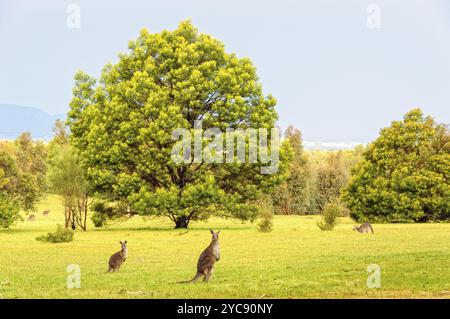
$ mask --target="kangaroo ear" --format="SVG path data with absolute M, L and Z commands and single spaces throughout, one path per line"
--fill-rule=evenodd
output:
M 220 229 L 219 231 L 215 234 L 219 234 L 220 233 Z
M 126 244 L 127 244 L 127 241 L 123 242 Z
M 214 231 L 210 229 L 211 234 L 214 234 Z
M 122 246 L 122 241 L 120 241 L 119 242 Z

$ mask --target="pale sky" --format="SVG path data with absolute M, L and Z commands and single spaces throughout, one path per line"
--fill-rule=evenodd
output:
M 380 128 L 401 117 L 411 108 L 420 107 L 441 122 L 450 123 L 450 0 L 343 0 L 339 1 L 323 0 L 296 1 L 292 0 L 227 0 L 165 1 L 47 0 L 0 0 L 0 104 L 13 104 L 37 107 L 51 114 L 65 113 L 68 109 L 75 71 L 81 69 L 97 77 L 105 63 L 117 61 L 117 54 L 126 50 L 128 41 L 137 37 L 140 29 L 146 27 L 152 32 L 175 28 L 180 21 L 190 18 L 200 31 L 210 34 L 224 42 L 228 52 L 234 52 L 240 57 L 249 57 L 255 64 L 266 94 L 272 93 L 278 100 L 279 125 L 283 127 L 291 124 L 301 129 L 306 140 L 369 142 L 377 136 Z M 81 29 L 71 29 L 66 26 L 68 4 L 78 4 L 81 10 Z M 376 4 L 380 10 L 381 26 L 377 29 L 367 27 L 368 9 L 369 4 Z

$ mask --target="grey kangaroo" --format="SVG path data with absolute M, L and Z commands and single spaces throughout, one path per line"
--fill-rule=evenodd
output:
M 369 229 L 373 235 L 374 232 L 373 229 L 370 223 L 364 223 L 359 226 L 354 226 L 353 229 L 361 233 L 369 233 Z
M 108 272 L 114 272 L 118 271 L 123 263 L 126 259 L 128 254 L 128 250 L 126 245 L 128 241 L 121 242 L 120 240 L 119 242 L 121 245 L 121 250 L 118 252 L 112 255 L 109 260 L 109 267 Z
M 197 267 L 197 272 L 193 279 L 188 281 L 183 281 L 179 283 L 195 283 L 199 278 L 204 277 L 203 281 L 208 282 L 213 273 L 215 263 L 219 261 L 220 257 L 219 236 L 220 230 L 216 234 L 212 229 L 210 231 L 212 235 L 212 239 L 210 245 L 203 251 L 198 260 Z

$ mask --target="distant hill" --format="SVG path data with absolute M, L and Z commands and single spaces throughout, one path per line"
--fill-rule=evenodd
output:
M 30 132 L 34 138 L 38 139 L 49 140 L 52 138 L 52 129 L 56 120 L 59 119 L 65 120 L 66 115 L 63 114 L 59 115 L 51 115 L 33 107 L 27 107 L 14 105 L 0 104 L 0 139 L 15 139 L 23 132 Z

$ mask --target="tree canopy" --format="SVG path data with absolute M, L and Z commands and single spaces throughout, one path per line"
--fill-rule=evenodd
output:
M 110 207 L 125 208 L 123 214 L 161 215 L 168 216 L 179 227 L 187 227 L 189 221 L 207 218 L 212 213 L 223 216 L 244 219 L 254 219 L 258 213 L 254 202 L 261 192 L 274 186 L 285 178 L 286 162 L 290 155 L 290 148 L 285 143 L 280 152 L 280 165 L 276 174 L 261 174 L 262 161 L 239 163 L 174 162 L 170 155 L 176 142 L 171 134 L 180 127 L 193 133 L 196 121 L 201 121 L 202 129 L 216 128 L 223 131 L 228 129 L 273 128 L 277 117 L 275 109 L 276 101 L 271 95 L 264 95 L 253 64 L 248 58 L 239 59 L 233 54 L 226 53 L 223 44 L 209 35 L 200 33 L 189 21 L 185 21 L 175 30 L 152 34 L 143 29 L 138 39 L 129 43 L 129 51 L 119 55 L 119 63 L 105 65 L 101 76 L 98 80 L 82 72 L 77 73 L 68 121 L 71 131 L 71 141 L 80 150 L 80 157 L 87 170 L 88 179 L 98 194 L 111 203 Z M 203 146 L 211 141 L 211 137 L 203 137 Z
M 352 217 L 359 221 L 396 222 L 420 222 L 446 220 L 450 219 L 450 137 L 448 127 L 442 124 L 438 124 L 430 117 L 425 117 L 420 109 L 414 109 L 407 113 L 402 121 L 393 121 L 390 127 L 382 129 L 378 138 L 370 144 L 364 155 L 364 159 L 357 165 L 349 184 L 343 192 L 342 198 L 352 211 Z

